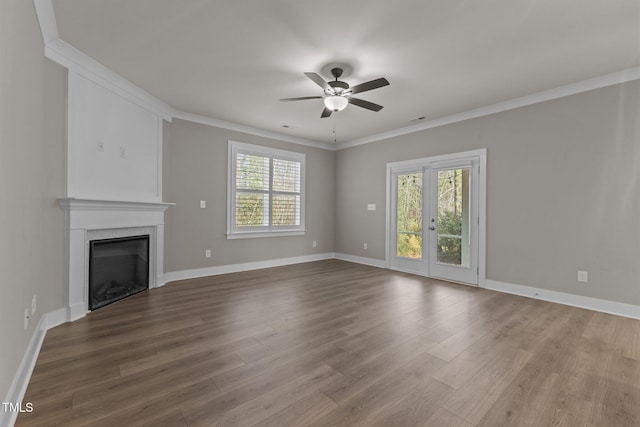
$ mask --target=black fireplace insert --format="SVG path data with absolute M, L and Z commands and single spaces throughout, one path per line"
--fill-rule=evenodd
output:
M 89 310 L 95 310 L 109 304 L 148 289 L 149 285 L 149 235 L 143 235 L 118 238 L 95 240 L 90 241 L 89 268 Z

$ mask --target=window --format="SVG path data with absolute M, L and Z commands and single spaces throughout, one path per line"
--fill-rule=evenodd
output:
M 305 154 L 229 141 L 228 212 L 227 239 L 254 237 L 262 237 L 280 235 L 304 235 L 304 188 Z

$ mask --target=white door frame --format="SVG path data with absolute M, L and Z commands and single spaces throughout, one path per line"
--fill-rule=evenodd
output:
M 479 166 L 478 183 L 478 214 L 479 218 L 478 229 L 478 287 L 485 287 L 486 277 L 486 153 L 487 149 L 478 149 L 469 151 L 387 163 L 386 168 L 386 234 L 385 257 L 385 268 L 392 269 L 391 261 L 394 253 L 390 245 L 395 241 L 392 234 L 392 220 L 394 216 L 392 210 L 393 205 L 392 200 L 394 182 L 393 178 L 398 172 L 423 169 L 423 173 L 427 176 L 433 164 L 451 161 L 456 161 L 474 157 L 478 159 Z M 395 266 L 394 269 L 410 273 L 422 275 L 429 277 L 428 264 L 428 258 L 430 254 L 426 253 L 426 236 L 423 236 L 423 253 L 424 267 L 418 271 L 414 269 L 408 270 Z M 428 206 L 423 205 L 423 220 L 429 217 Z M 423 187 L 423 191 L 427 191 L 427 187 Z M 423 235 L 425 235 L 425 229 L 423 225 Z

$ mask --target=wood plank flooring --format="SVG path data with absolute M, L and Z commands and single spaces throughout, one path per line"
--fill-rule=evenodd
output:
M 640 426 L 640 321 L 334 260 L 177 282 L 132 297 L 99 310 L 78 321 L 52 329 L 47 335 L 23 402 L 33 402 L 34 412 L 20 414 L 17 425 L 40 426 L 92 425 L 209 426 L 491 426 Z

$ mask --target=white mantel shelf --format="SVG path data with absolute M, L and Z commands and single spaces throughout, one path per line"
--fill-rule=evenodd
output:
M 61 206 L 66 210 L 84 210 L 131 211 L 160 211 L 162 212 L 171 206 L 175 206 L 175 203 L 157 202 L 142 202 L 111 200 L 88 199 L 68 198 L 59 198 L 58 201 Z

